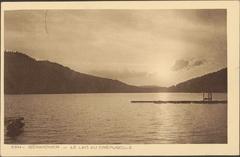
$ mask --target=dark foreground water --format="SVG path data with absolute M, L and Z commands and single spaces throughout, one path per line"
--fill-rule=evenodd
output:
M 5 136 L 5 143 L 34 144 L 148 144 L 156 144 L 167 143 L 172 144 L 197 143 L 227 143 L 227 104 L 164 104 L 142 103 L 131 103 L 130 100 L 202 100 L 202 94 L 178 93 L 148 93 L 132 94 L 55 94 L 47 95 L 5 95 L 5 117 L 14 116 L 23 116 L 25 120 L 24 132 L 15 139 Z M 214 99 L 221 100 L 226 100 L 227 94 L 214 94 Z

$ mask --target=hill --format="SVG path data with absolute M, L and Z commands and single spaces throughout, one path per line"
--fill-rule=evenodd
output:
M 5 59 L 4 68 L 4 79 L 5 93 L 10 94 L 17 94 L 40 93 L 93 93 L 97 93 L 101 92 L 104 93 L 111 92 L 109 93 L 120 92 L 135 92 L 139 91 L 139 88 L 135 86 L 131 86 L 117 80 L 115 80 L 93 76 L 77 72 L 59 64 L 46 61 L 38 61 L 24 54 L 17 52 L 5 52 L 4 55 Z
M 221 92 L 227 92 L 227 70 L 226 68 L 216 72 L 207 74 L 203 76 L 191 79 L 187 81 L 180 83 L 175 86 L 168 87 L 148 86 L 137 86 L 129 85 L 120 81 L 111 79 L 98 77 L 74 71 L 67 67 L 65 67 L 59 64 L 47 61 L 38 61 L 22 53 L 16 52 L 4 52 L 4 90 L 6 94 L 43 94 L 78 93 L 117 93 L 160 92 L 200 92 L 204 91 Z
M 216 72 L 210 73 L 203 76 L 194 78 L 184 82 L 180 83 L 175 86 L 168 87 L 169 91 L 180 92 L 209 92 L 207 91 L 214 92 L 227 92 L 227 67 Z

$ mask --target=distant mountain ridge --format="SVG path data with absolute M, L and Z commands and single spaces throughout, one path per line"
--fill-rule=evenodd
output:
M 227 92 L 227 72 L 226 68 L 217 72 L 208 74 L 201 77 L 196 78 L 186 81 L 175 86 L 169 87 L 142 86 L 137 86 L 129 85 L 120 81 L 90 75 L 74 71 L 67 67 L 65 67 L 59 64 L 47 61 L 38 61 L 22 53 L 16 52 L 4 52 L 4 90 L 6 94 L 49 94 L 72 93 L 127 93 L 150 92 L 201 92 L 204 90 L 210 90 L 214 92 Z

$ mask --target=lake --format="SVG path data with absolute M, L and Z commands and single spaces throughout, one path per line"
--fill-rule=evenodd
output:
M 192 143 L 196 144 L 203 143 L 227 143 L 227 104 L 165 104 L 143 103 L 131 103 L 130 100 L 202 100 L 202 93 L 119 93 L 111 94 L 107 93 L 105 94 L 51 94 L 17 95 L 5 95 L 5 117 L 16 116 L 23 116 L 25 120 L 24 132 L 16 138 L 11 138 L 5 135 L 5 143 L 10 144 L 183 144 Z M 227 100 L 227 93 L 216 93 L 212 95 L 214 100 Z

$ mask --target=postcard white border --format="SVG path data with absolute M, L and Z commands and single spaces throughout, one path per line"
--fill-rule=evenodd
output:
M 126 155 L 239 155 L 239 77 L 239 1 L 137 1 L 119 1 L 115 2 L 111 1 L 101 2 L 8 2 L 2 3 L 1 10 L 1 94 L 1 155 L 6 156 L 59 156 L 57 155 L 66 156 L 89 156 Z M 4 135 L 3 125 L 4 119 L 4 94 L 3 96 L 4 60 L 3 54 L 4 48 L 4 11 L 9 10 L 33 10 L 36 9 L 227 9 L 227 30 L 228 72 L 228 144 L 149 144 L 121 145 L 122 147 L 127 148 L 131 147 L 131 149 L 88 149 L 91 146 L 100 146 L 98 145 L 54 145 L 17 145 L 19 147 L 24 146 L 24 148 L 17 148 L 16 145 L 10 145 L 5 144 L 3 139 Z M 70 149 L 71 146 L 86 146 L 86 149 L 74 149 Z M 61 148 L 41 148 L 39 146 L 56 146 Z M 105 145 L 108 146 L 120 146 L 118 145 Z

